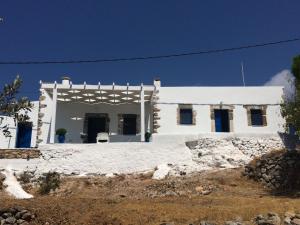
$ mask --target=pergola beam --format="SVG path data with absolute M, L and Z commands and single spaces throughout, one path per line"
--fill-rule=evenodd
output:
M 56 111 L 57 105 L 57 89 L 56 82 L 53 84 L 55 84 L 53 89 L 52 106 L 52 114 L 50 128 L 50 142 L 51 144 L 55 143 L 55 135 L 56 119 L 56 113 L 57 109 Z
M 72 84 L 72 86 L 68 85 L 58 84 L 56 84 L 56 88 L 59 90 L 67 90 L 71 89 L 84 90 L 84 89 L 89 90 L 98 90 L 99 86 L 97 85 L 89 85 L 84 82 L 84 84 Z M 127 89 L 127 85 L 114 85 L 114 90 L 117 91 L 126 91 Z M 41 86 L 41 88 L 46 89 L 53 89 L 55 85 L 54 83 L 42 83 Z M 101 85 L 101 89 L 107 91 L 111 90 L 113 89 L 113 85 Z M 152 85 L 144 85 L 144 90 L 147 91 L 152 91 L 154 90 L 154 86 Z M 133 91 L 140 91 L 141 86 L 129 86 L 130 90 Z
M 141 112 L 140 117 L 140 121 L 141 119 L 140 124 L 141 142 L 144 142 L 145 140 L 145 112 L 144 95 L 144 89 L 143 84 L 141 84 L 140 99 Z

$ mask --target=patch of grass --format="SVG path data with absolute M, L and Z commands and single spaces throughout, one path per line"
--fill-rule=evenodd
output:
M 56 172 L 49 172 L 45 174 L 41 177 L 39 179 L 39 184 L 40 186 L 38 192 L 43 195 L 51 193 L 49 192 L 51 191 L 55 191 L 60 186 L 61 182 L 60 174 Z

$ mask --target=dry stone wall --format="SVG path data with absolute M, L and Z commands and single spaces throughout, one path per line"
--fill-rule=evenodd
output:
M 283 150 L 281 151 L 274 151 L 255 159 L 246 166 L 244 174 L 248 177 L 255 180 L 264 183 L 268 187 L 272 189 L 285 190 L 285 191 L 299 189 L 300 187 L 300 153 L 296 151 L 287 151 Z
M 0 159 L 26 159 L 39 158 L 41 154 L 39 149 L 0 149 Z

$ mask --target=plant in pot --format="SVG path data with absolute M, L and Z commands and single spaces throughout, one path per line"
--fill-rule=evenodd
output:
M 65 136 L 67 132 L 68 131 L 64 128 L 60 128 L 56 130 L 56 134 L 58 137 L 58 142 L 60 143 L 64 143 L 65 141 Z
M 145 133 L 145 140 L 146 142 L 150 142 L 150 139 L 152 134 L 148 131 Z

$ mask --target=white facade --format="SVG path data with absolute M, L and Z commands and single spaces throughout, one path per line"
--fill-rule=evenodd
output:
M 263 87 L 161 87 L 159 90 L 159 99 L 157 103 L 158 107 L 160 110 L 160 127 L 157 132 L 160 134 L 192 134 L 211 133 L 210 105 L 227 105 L 234 106 L 233 113 L 233 133 L 262 133 L 275 134 L 283 131 L 283 125 L 284 121 L 280 113 L 280 103 L 282 102 L 283 88 L 281 87 L 261 86 Z M 247 113 L 244 107 L 246 105 L 262 105 L 267 106 L 267 126 L 260 127 L 248 126 L 247 119 Z M 186 104 L 191 105 L 196 112 L 196 125 L 181 125 L 176 123 L 176 111 L 179 104 Z
M 32 137 L 32 147 L 39 143 L 57 143 L 55 132 L 59 127 L 67 130 L 65 143 L 83 143 L 82 134 L 88 135 L 89 129 L 89 114 L 98 117 L 105 117 L 105 128 L 110 137 L 110 142 L 137 141 L 144 141 L 146 132 L 151 132 L 154 142 L 158 141 L 179 139 L 186 140 L 191 137 L 240 135 L 245 136 L 270 135 L 276 135 L 283 130 L 284 121 L 280 113 L 280 106 L 283 94 L 283 87 L 164 87 L 160 85 L 160 81 L 154 81 L 153 85 L 130 86 L 129 84 L 123 86 L 117 85 L 104 85 L 98 84 L 94 85 L 82 84 L 76 85 L 66 79 L 61 83 L 41 83 L 41 94 L 38 108 L 32 112 L 32 119 L 34 126 Z M 228 132 L 218 132 L 216 115 L 216 110 L 226 111 L 228 119 Z M 135 115 L 136 130 L 134 134 L 126 134 L 124 126 L 126 115 Z M 252 109 L 257 109 L 263 111 L 263 125 L 259 126 L 250 123 Z M 191 124 L 181 124 L 181 109 L 191 109 L 193 113 Z M 8 146 L 7 141 L 0 137 L 1 143 L 0 147 L 14 147 L 14 145 Z M 125 121 L 134 121 L 129 119 Z
M 0 134 L 0 149 L 12 148 L 16 148 L 17 146 L 18 130 L 18 126 L 11 117 L 4 117 L 1 126 L 8 125 L 10 133 L 11 133 L 11 137 L 5 137 L 2 132 L 1 130 Z M 32 123 L 32 127 L 31 140 L 30 147 L 36 147 L 37 128 L 38 126 L 37 121 L 38 123 L 38 110 L 39 112 L 38 105 L 39 107 L 38 101 L 33 101 L 33 106 L 32 111 L 28 111 L 27 114 L 30 118 L 28 122 Z

